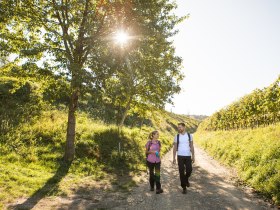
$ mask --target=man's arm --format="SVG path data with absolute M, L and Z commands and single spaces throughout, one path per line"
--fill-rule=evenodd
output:
M 176 161 L 176 157 L 177 147 L 177 143 L 174 142 L 173 145 L 173 162 L 175 165 Z
M 191 141 L 190 146 L 192 157 L 192 162 L 195 162 L 195 153 L 193 143 L 193 141 Z

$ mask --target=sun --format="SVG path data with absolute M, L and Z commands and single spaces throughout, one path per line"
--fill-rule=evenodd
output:
M 121 45 L 125 45 L 128 41 L 129 40 L 129 36 L 126 32 L 122 31 L 118 31 L 117 33 L 116 31 L 115 39 L 117 43 Z

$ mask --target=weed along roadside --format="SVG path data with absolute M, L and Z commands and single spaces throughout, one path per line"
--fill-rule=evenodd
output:
M 268 198 L 273 200 L 276 204 L 280 205 L 280 173 L 279 175 L 280 167 L 280 143 L 279 139 L 280 131 L 280 124 L 278 124 L 252 129 L 225 131 L 217 131 L 207 132 L 200 130 L 195 134 L 198 144 L 210 154 L 210 155 L 224 164 L 234 168 L 237 170 L 239 178 L 248 185 L 253 187 L 254 189 Z

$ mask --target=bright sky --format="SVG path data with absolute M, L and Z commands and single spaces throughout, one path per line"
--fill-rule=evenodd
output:
M 181 84 L 182 92 L 174 97 L 174 107 L 167 105 L 166 110 L 181 114 L 201 114 L 210 115 L 241 97 L 257 88 L 261 89 L 269 85 L 276 80 L 280 73 L 280 0 L 275 0 L 177 0 L 178 7 L 176 14 L 180 16 L 190 13 L 190 18 L 179 25 L 179 33 L 175 38 L 176 53 L 183 58 L 183 71 L 185 75 L 185 79 Z

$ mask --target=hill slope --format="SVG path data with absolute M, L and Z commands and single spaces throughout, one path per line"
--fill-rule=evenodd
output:
M 279 204 L 280 202 L 280 122 L 280 76 L 273 84 L 262 90 L 256 90 L 252 93 L 242 98 L 238 101 L 219 111 L 214 114 L 201 123 L 195 136 L 196 142 L 214 157 L 226 164 L 236 168 L 241 179 Z
M 67 114 L 62 111 L 55 110 L 43 112 L 36 120 L 29 123 L 22 124 L 7 135 L 1 140 L 0 169 L 1 173 L 0 186 L 0 203 L 3 205 L 19 197 L 27 197 L 33 195 L 39 196 L 50 195 L 67 195 L 72 193 L 76 189 L 72 187 L 78 185 L 85 179 L 99 182 L 99 181 L 119 184 L 122 189 L 134 184 L 132 176 L 145 170 L 145 164 L 144 146 L 147 140 L 148 134 L 153 130 L 158 129 L 160 132 L 160 139 L 162 143 L 162 155 L 168 151 L 172 144 L 173 137 L 176 132 L 175 127 L 178 122 L 185 122 L 189 130 L 194 132 L 198 124 L 195 120 L 183 116 L 179 116 L 166 112 L 159 112 L 155 113 L 151 120 L 153 124 L 151 127 L 144 126 L 141 128 L 131 128 L 125 127 L 120 131 L 116 126 L 106 124 L 89 118 L 87 114 L 83 113 L 79 113 L 77 120 L 76 147 L 76 158 L 69 166 L 61 161 L 64 153 L 65 137 Z M 126 177 L 125 182 L 119 181 Z
M 272 124 L 280 122 L 280 75 L 277 80 L 268 87 L 261 89 L 256 89 L 251 93 L 243 97 L 239 100 L 218 111 L 208 118 L 201 124 L 200 129 L 209 130 L 229 130 L 233 129 L 256 128 L 262 126 L 266 126 Z

